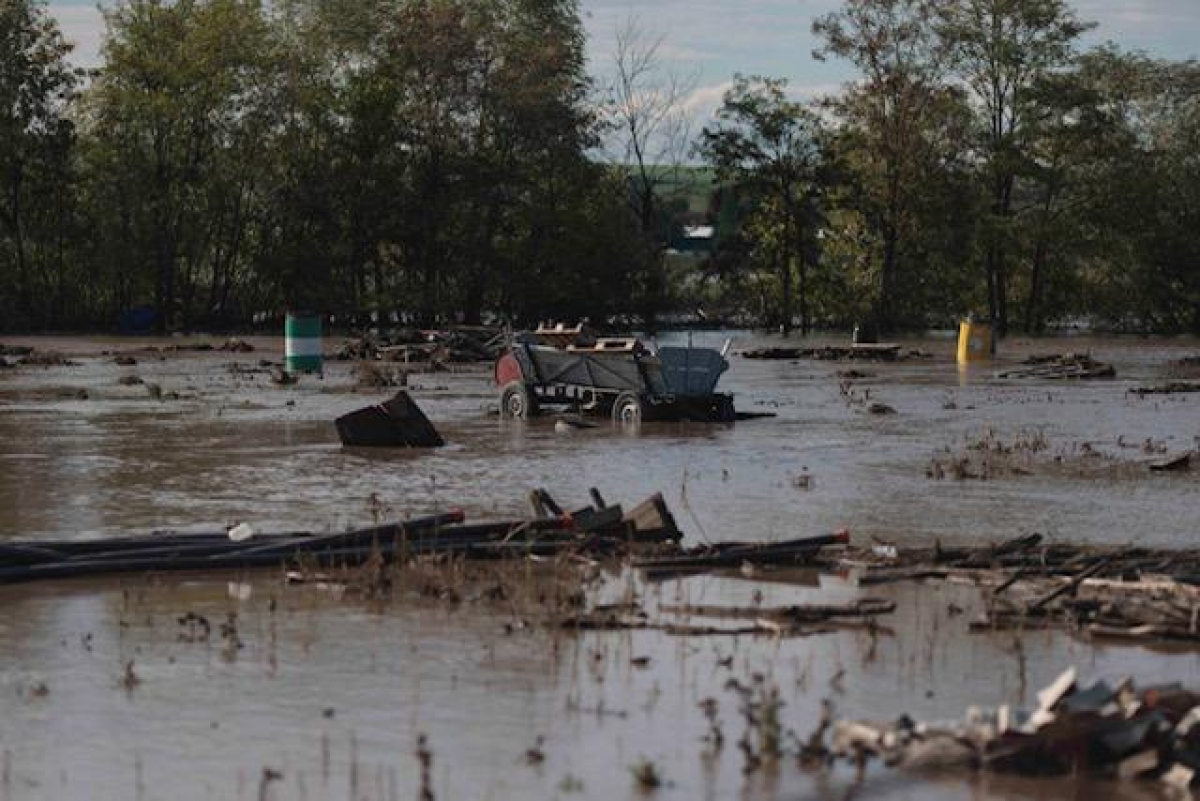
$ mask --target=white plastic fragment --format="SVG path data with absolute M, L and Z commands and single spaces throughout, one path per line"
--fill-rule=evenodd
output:
M 1186 791 L 1190 786 L 1192 781 L 1195 776 L 1195 770 L 1191 769 L 1180 763 L 1177 763 L 1162 775 L 1162 781 L 1169 786 Z
M 1077 675 L 1076 667 L 1072 666 L 1059 675 L 1053 682 L 1037 694 L 1039 711 L 1049 711 L 1075 686 Z
M 890 560 L 898 559 L 898 550 L 896 546 L 891 544 L 879 544 L 872 546 L 872 554 L 877 557 Z
M 230 540 L 237 542 L 244 541 L 252 537 L 257 532 L 248 524 L 243 522 L 236 525 L 229 529 L 227 533 Z
M 1185 737 L 1196 724 L 1200 722 L 1200 706 L 1196 706 L 1187 712 L 1180 720 L 1175 728 L 1175 734 L 1180 737 Z
M 850 721 L 840 721 L 834 725 L 831 737 L 832 750 L 836 753 L 846 755 L 861 750 L 877 752 L 881 745 L 883 734 L 879 729 L 866 724 Z

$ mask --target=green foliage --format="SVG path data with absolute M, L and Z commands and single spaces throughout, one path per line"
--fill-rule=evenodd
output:
M 741 223 L 749 233 L 749 267 L 776 273 L 779 281 L 773 293 L 772 315 L 786 335 L 793 325 L 793 282 L 797 284 L 801 331 L 806 334 L 813 323 L 810 311 L 810 270 L 816 259 L 824 157 L 820 143 L 821 127 L 816 114 L 786 97 L 784 81 L 739 75 L 726 93 L 714 125 L 703 130 L 698 151 L 714 169 L 718 180 L 752 199 L 753 207 Z
M 162 311 L 163 328 L 246 324 L 256 312 L 304 307 L 344 316 L 372 311 L 426 323 L 568 318 L 653 320 L 698 304 L 728 319 L 789 327 L 873 322 L 880 330 L 946 324 L 970 310 L 1034 331 L 1075 319 L 1147 331 L 1200 330 L 1200 68 L 1105 48 L 1079 53 L 1079 38 L 1088 28 L 1064 0 L 849 0 L 814 24 L 821 58 L 843 59 L 857 70 L 856 80 L 817 103 L 797 103 L 782 80 L 737 77 L 714 121 L 694 140 L 685 113 L 692 82 L 672 75 L 657 40 L 631 26 L 618 36 L 614 85 L 599 95 L 587 73 L 577 0 L 120 0 L 108 8 L 102 67 L 87 76 L 70 67 L 70 49 L 40 0 L 0 0 L 0 327 L 106 327 L 131 306 L 150 304 Z M 671 254 L 668 247 L 684 226 L 702 220 L 717 227 L 709 259 Z M 606 164 L 594 155 L 615 141 L 618 157 Z
M 959 0 L 939 6 L 939 34 L 950 55 L 957 75 L 968 87 L 977 112 L 974 141 L 978 161 L 977 182 L 989 208 L 978 229 L 987 285 L 989 314 L 999 336 L 1004 336 L 1009 324 L 1008 296 L 1012 252 L 1018 247 L 1012 217 L 1019 187 L 1018 178 L 1030 168 L 1036 129 L 1032 119 L 1038 114 L 1035 86 L 1054 72 L 1069 67 L 1074 58 L 1076 42 L 1092 25 L 1080 21 L 1064 0 Z
M 63 188 L 72 178 L 68 159 L 75 131 L 65 113 L 79 78 L 64 61 L 71 49 L 42 5 L 32 0 L 0 0 L 0 283 L 14 291 L 0 294 L 0 328 L 29 326 L 46 319 L 56 307 L 65 306 L 65 238 L 71 231 L 71 208 Z
M 927 323 L 930 309 L 943 308 L 945 287 L 956 281 L 967 254 L 944 247 L 971 237 L 971 218 L 955 212 L 961 205 L 970 113 L 959 90 L 947 83 L 947 50 L 932 29 L 937 6 L 927 0 L 848 0 L 841 10 L 816 20 L 814 30 L 823 44 L 816 56 L 848 59 L 860 72 L 863 79 L 824 103 L 839 121 L 834 146 L 841 169 L 836 195 L 837 215 L 825 247 L 837 264 L 843 312 L 886 333 L 903 320 L 911 324 Z M 947 229 L 954 231 L 951 241 L 943 241 Z
M 343 315 L 371 310 L 406 313 L 423 322 L 480 320 L 487 314 L 534 318 L 569 313 L 603 315 L 620 311 L 620 298 L 627 295 L 632 225 L 620 207 L 621 192 L 585 154 L 597 143 L 597 120 L 588 104 L 582 33 L 574 0 L 354 0 L 291 0 L 268 7 L 257 0 L 124 0 L 108 11 L 103 67 L 78 104 L 84 135 L 76 154 L 84 177 L 78 194 L 85 213 L 81 242 L 93 279 L 90 313 L 112 320 L 121 309 L 147 302 L 162 310 L 164 327 L 235 323 L 258 311 L 300 306 Z

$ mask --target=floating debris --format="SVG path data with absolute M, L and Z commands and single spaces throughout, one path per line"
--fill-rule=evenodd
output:
M 643 759 L 629 768 L 638 788 L 644 791 L 654 790 L 662 786 L 663 780 L 659 770 L 654 762 L 647 759 Z
M 844 545 L 849 542 L 849 532 L 843 530 L 838 533 L 769 543 L 725 542 L 699 546 L 671 556 L 633 561 L 634 566 L 644 570 L 650 579 L 668 578 L 679 574 L 746 565 L 759 565 L 802 564 L 812 561 L 825 546 Z
M 1038 694 L 1038 706 L 1030 712 L 1005 705 L 994 709 L 970 708 L 961 721 L 920 723 L 906 716 L 887 724 L 842 720 L 832 726 L 832 753 L 837 757 L 859 761 L 866 757 L 880 757 L 888 766 L 912 770 L 983 771 L 1031 776 L 1070 775 L 1156 780 L 1185 789 L 1193 784 L 1200 755 L 1200 696 L 1176 683 L 1138 688 L 1130 678 L 1111 686 L 1101 680 L 1085 687 L 1078 682 L 1075 668 L 1069 668 Z
M 1129 392 L 1140 397 L 1148 395 L 1175 394 L 1180 394 L 1200 392 L 1200 382 L 1192 382 L 1172 381 L 1163 384 L 1133 388 Z
M 864 343 L 846 346 L 826 346 L 805 348 L 797 347 L 772 347 L 743 351 L 742 356 L 749 359 L 776 360 L 798 360 L 802 359 L 828 361 L 862 360 L 867 361 L 897 361 L 909 359 L 923 359 L 930 358 L 929 354 L 916 349 L 904 350 L 901 345 L 888 343 L 868 344 Z
M 362 361 L 354 368 L 358 387 L 371 389 L 380 388 L 405 387 L 408 383 L 408 372 L 402 369 L 390 368 L 378 363 L 367 361 Z
M 986 592 L 983 611 L 969 624 L 972 631 L 1063 629 L 1091 639 L 1113 638 L 1146 643 L 1170 641 L 1200 645 L 1200 549 L 1158 549 L 1130 546 L 1097 546 L 1045 543 L 1039 534 L 1029 534 L 990 546 L 914 548 L 891 548 L 884 554 L 857 547 L 817 553 L 808 560 L 811 567 L 831 571 L 854 571 L 854 582 L 863 588 L 887 583 L 942 581 L 976 585 Z
M 463 326 L 443 331 L 424 331 L 402 328 L 379 332 L 373 331 L 344 342 L 333 357 L 340 361 L 380 360 L 409 363 L 426 363 L 433 370 L 447 363 L 465 363 L 491 361 L 501 352 L 505 336 L 499 329 Z
M 236 338 L 230 338 L 220 345 L 219 350 L 227 352 L 242 353 L 249 353 L 255 350 L 254 346 L 242 339 Z
M 80 577 L 168 571 L 229 571 L 256 568 L 344 569 L 377 568 L 426 556 L 471 559 L 493 559 L 566 556 L 617 556 L 637 550 L 676 550 L 680 534 L 659 496 L 653 496 L 625 516 L 619 507 L 589 507 L 547 518 L 465 524 L 463 512 L 456 510 L 373 527 L 332 534 L 255 534 L 246 538 L 249 526 L 208 534 L 167 534 L 94 540 L 8 541 L 0 544 L 0 584 Z
M 365 447 L 414 447 L 425 448 L 440 447 L 446 444 L 444 440 L 408 393 L 402 390 L 385 403 L 364 408 L 338 418 L 335 423 L 340 438 L 344 446 Z
M 1112 378 L 1116 376 L 1116 371 L 1112 366 L 1095 360 L 1088 354 L 1069 353 L 1037 356 L 1031 356 L 1023 362 L 1024 367 L 999 373 L 998 377 L 1002 379 L 1087 379 Z
M 271 382 L 278 386 L 291 386 L 298 383 L 298 376 L 281 367 L 277 367 L 272 370 L 270 378 Z
M 1150 471 L 1155 472 L 1167 472 L 1182 471 L 1190 469 L 1192 455 L 1192 451 L 1188 451 L 1183 453 L 1175 455 L 1163 460 L 1152 462 L 1148 465 Z
M 68 367 L 79 366 L 78 362 L 73 361 L 62 355 L 54 352 L 35 352 L 28 348 L 28 354 L 18 357 L 16 364 L 20 366 L 55 367 L 63 366 Z M 27 350 L 21 348 L 13 350 Z

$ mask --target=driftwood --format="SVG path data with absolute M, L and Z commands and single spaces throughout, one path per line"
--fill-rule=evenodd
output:
M 678 605 L 663 605 L 659 607 L 660 611 L 674 615 L 697 616 L 724 619 L 751 619 L 775 621 L 780 623 L 803 624 L 828 621 L 837 618 L 867 618 L 895 612 L 896 602 L 875 598 L 863 598 L 851 603 L 840 605 L 823 605 L 811 604 L 768 607 L 752 606 L 748 607 L 698 604 Z
M 1119 637 L 1145 641 L 1168 640 L 1200 644 L 1200 548 L 1174 549 L 1111 545 L 1102 546 L 1044 542 L 1040 535 L 1027 535 L 996 544 L 975 546 L 872 549 L 864 546 L 818 551 L 810 556 L 807 562 L 812 569 L 848 573 L 860 588 L 902 582 L 951 581 L 985 587 L 986 610 L 969 625 L 973 631 L 1060 628 L 1088 637 Z
M 452 511 L 397 523 L 332 534 L 277 534 L 235 539 L 228 533 L 164 534 L 85 541 L 13 541 L 0 544 L 0 583 L 148 572 L 229 570 L 276 567 L 351 567 L 377 560 L 384 564 L 426 555 L 488 559 L 575 554 L 610 556 L 636 549 L 675 549 L 680 532 L 662 527 L 643 528 L 635 521 L 623 520 L 619 507 L 604 507 L 551 518 L 464 524 L 462 511 Z
M 678 555 L 633 561 L 634 566 L 644 570 L 649 579 L 661 579 L 684 573 L 747 565 L 778 565 L 804 563 L 810 561 L 824 546 L 845 545 L 849 540 L 849 533 L 844 531 L 833 535 L 826 535 L 769 543 L 724 542 L 697 547 Z
M 875 623 L 875 617 L 895 611 L 895 602 L 870 598 L 844 605 L 803 605 L 780 607 L 738 607 L 699 605 L 662 605 L 657 608 L 660 615 L 689 618 L 698 617 L 737 622 L 741 625 L 718 625 L 657 619 L 653 620 L 639 607 L 628 609 L 597 608 L 588 613 L 569 616 L 560 623 L 563 628 L 578 630 L 607 630 L 652 629 L 676 636 L 756 635 L 779 636 L 806 636 L 848 628 L 868 628 L 890 634 Z

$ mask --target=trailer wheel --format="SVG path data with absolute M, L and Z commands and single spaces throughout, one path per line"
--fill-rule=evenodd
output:
M 644 405 L 640 397 L 632 392 L 622 392 L 615 400 L 612 407 L 612 419 L 617 422 L 624 423 L 640 423 L 643 418 Z
M 535 416 L 538 412 L 537 402 L 527 386 L 522 381 L 511 381 L 502 388 L 500 402 L 500 410 L 503 417 L 518 419 L 525 419 Z

